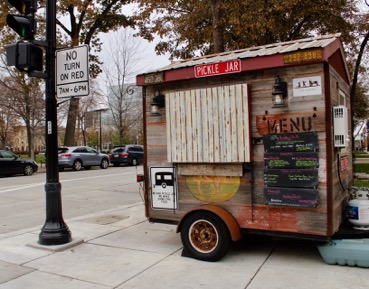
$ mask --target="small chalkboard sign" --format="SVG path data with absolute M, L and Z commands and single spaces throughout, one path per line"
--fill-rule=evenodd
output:
M 307 133 L 301 133 L 279 134 L 272 134 L 263 136 L 264 148 L 265 152 L 315 152 L 318 148 L 318 139 L 317 134 L 313 132 Z
M 272 205 L 288 206 L 303 207 L 317 207 L 318 201 L 318 190 L 316 189 L 291 188 L 274 187 L 264 187 L 264 203 Z
M 315 169 L 266 169 L 264 173 L 264 179 L 265 185 L 275 187 L 284 187 L 305 188 L 310 188 L 317 187 L 318 183 L 318 171 Z
M 319 158 L 318 153 L 314 152 L 306 153 L 287 152 L 285 153 L 265 153 L 264 156 L 265 167 L 269 169 L 288 169 L 292 168 L 305 169 L 315 168 L 319 167 Z

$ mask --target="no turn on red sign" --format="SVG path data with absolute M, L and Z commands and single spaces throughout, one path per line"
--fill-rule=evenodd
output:
M 66 49 L 56 50 L 56 87 L 57 97 L 60 98 L 76 97 L 85 96 L 89 94 L 89 76 L 88 49 L 88 45 L 84 45 L 80 46 Z

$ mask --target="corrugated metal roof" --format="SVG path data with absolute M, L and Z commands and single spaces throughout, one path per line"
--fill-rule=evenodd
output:
M 222 62 L 230 60 L 249 58 L 279 54 L 281 54 L 312 48 L 323 48 L 333 42 L 342 35 L 339 33 L 322 36 L 309 38 L 285 42 L 276 43 L 263 46 L 253 47 L 234 51 L 215 54 L 189 59 L 177 61 L 159 69 L 148 72 L 149 73 L 176 69 L 204 64 Z

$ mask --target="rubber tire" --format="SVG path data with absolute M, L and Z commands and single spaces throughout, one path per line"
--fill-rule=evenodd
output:
M 24 168 L 24 171 L 23 172 L 25 176 L 31 176 L 34 172 L 34 167 L 30 164 L 26 164 Z
M 138 164 L 138 162 L 136 158 L 133 158 L 132 161 L 131 165 L 133 166 L 137 166 Z
M 81 170 L 83 166 L 82 167 L 82 162 L 79 160 L 75 160 L 73 164 L 73 170 L 75 171 L 79 171 Z
M 226 255 L 230 247 L 231 241 L 229 230 L 221 219 L 213 213 L 205 211 L 198 211 L 191 214 L 184 219 L 181 230 L 181 239 L 188 256 L 199 260 L 212 262 L 217 261 Z M 205 231 L 201 233 L 198 231 L 200 230 Z M 192 242 L 197 240 L 197 243 Z
M 100 165 L 101 169 L 107 169 L 109 165 L 109 161 L 108 160 L 104 158 L 104 160 L 103 158 Z

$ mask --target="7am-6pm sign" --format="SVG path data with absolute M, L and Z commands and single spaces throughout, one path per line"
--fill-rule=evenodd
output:
M 88 45 L 82 45 L 82 46 L 59 50 L 56 51 L 56 83 L 57 97 L 60 98 L 76 97 L 85 96 L 89 94 L 89 75 L 88 71 L 89 66 L 88 59 Z

